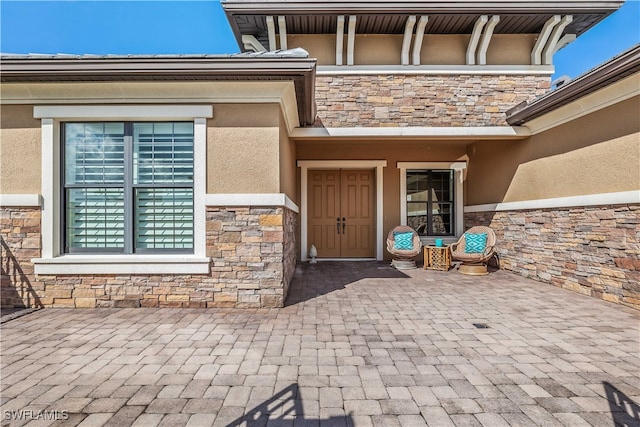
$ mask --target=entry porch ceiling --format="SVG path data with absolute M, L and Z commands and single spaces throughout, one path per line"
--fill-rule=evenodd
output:
M 538 34 L 546 21 L 554 15 L 565 14 L 574 16 L 572 23 L 565 29 L 565 33 L 580 35 L 621 6 L 624 1 L 495 1 L 491 2 L 469 1 L 464 2 L 446 1 L 356 1 L 347 2 L 330 1 L 261 1 L 227 0 L 221 3 L 238 38 L 242 35 L 253 35 L 264 44 L 267 40 L 266 16 L 285 16 L 288 34 L 335 34 L 338 15 L 357 15 L 356 34 L 403 34 L 408 15 L 428 15 L 429 20 L 425 29 L 425 34 L 471 34 L 475 22 L 480 15 L 500 15 L 500 21 L 493 32 L 499 34 Z

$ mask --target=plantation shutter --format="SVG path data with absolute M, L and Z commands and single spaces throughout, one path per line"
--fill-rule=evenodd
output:
M 172 248 L 177 249 L 188 249 L 193 247 L 193 125 L 189 123 L 135 123 L 133 128 L 135 207 L 135 245 L 139 250 Z
M 125 167 L 124 150 L 125 135 L 123 123 L 72 123 L 65 126 L 65 159 L 66 235 L 68 248 L 84 248 L 122 250 L 124 246 L 124 190 L 125 182 L 124 171 Z
M 65 234 L 65 252 L 117 252 L 121 253 L 171 251 L 183 252 L 193 250 L 193 123 L 146 123 L 66 123 L 64 129 L 65 171 L 64 176 L 66 236 Z

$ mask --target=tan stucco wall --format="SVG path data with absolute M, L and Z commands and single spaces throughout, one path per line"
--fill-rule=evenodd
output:
M 285 193 L 295 203 L 299 203 L 299 199 L 297 199 L 296 184 L 296 174 L 297 170 L 296 161 L 296 144 L 289 138 L 284 119 L 281 113 L 280 117 L 279 138 L 279 151 L 280 183 L 280 192 Z
M 400 171 L 397 167 L 397 162 L 435 162 L 466 161 L 466 142 L 458 141 L 409 141 L 405 142 L 393 141 L 362 141 L 299 142 L 297 150 L 298 159 L 303 160 L 387 160 L 387 166 L 383 171 L 383 232 L 387 233 L 390 229 L 400 224 Z M 298 177 L 301 172 L 298 168 Z
M 425 34 L 421 52 L 421 63 L 433 65 L 464 65 L 466 62 L 466 50 L 470 39 L 470 35 L 452 35 L 430 34 Z
M 33 118 L 33 105 L 2 105 L 0 111 L 0 194 L 41 194 L 41 138 L 40 121 Z
M 356 35 L 354 47 L 354 65 L 396 65 L 401 63 L 401 51 L 403 39 L 403 35 L 393 35 L 364 34 L 360 35 Z
M 354 46 L 354 59 L 355 65 L 400 65 L 403 35 L 393 34 L 357 34 Z M 421 64 L 430 65 L 464 65 L 466 61 L 466 52 L 470 38 L 469 34 L 424 34 L 421 54 Z M 530 55 L 537 36 L 532 34 L 494 34 L 487 52 L 487 64 L 506 65 L 530 65 Z M 287 43 L 290 48 L 301 47 L 308 51 L 310 56 L 318 59 L 318 65 L 335 65 L 336 39 L 335 34 L 318 34 L 306 35 L 296 34 L 288 36 Z M 344 61 L 346 61 L 346 43 L 347 37 L 345 33 L 343 49 Z M 411 59 L 413 45 L 409 52 Z
M 280 106 L 275 104 L 225 104 L 214 106 L 214 118 L 208 121 L 207 168 L 207 193 L 280 193 L 280 162 L 279 158 L 280 136 Z
M 469 147 L 468 194 L 467 205 L 530 200 L 635 190 L 640 189 L 640 118 L 637 113 L 640 109 L 640 96 L 619 103 L 520 141 L 481 141 Z
M 316 58 L 318 61 L 318 65 L 335 65 L 336 38 L 335 34 L 296 34 L 287 36 L 288 48 L 295 48 L 300 47 L 306 50 L 311 58 Z M 346 40 L 346 35 L 344 39 Z M 346 47 L 344 51 L 346 52 Z
M 271 193 L 286 192 L 292 199 L 295 194 L 295 145 L 288 140 L 280 106 L 276 104 L 215 104 L 214 109 L 214 118 L 208 121 L 207 189 L 208 193 Z M 41 194 L 41 121 L 33 118 L 33 105 L 1 105 L 0 148 L 0 194 Z M 281 179 L 280 172 L 281 168 L 283 172 Z
M 506 65 L 529 65 L 531 62 L 531 52 L 535 44 L 538 35 L 534 34 L 493 34 L 490 44 L 487 50 L 487 64 Z
M 447 35 L 441 34 L 425 34 L 421 54 L 421 63 L 431 65 L 466 65 L 466 52 L 471 36 L 466 34 Z M 536 35 L 522 34 L 494 34 L 487 50 L 487 65 L 530 65 L 530 54 L 535 42 Z

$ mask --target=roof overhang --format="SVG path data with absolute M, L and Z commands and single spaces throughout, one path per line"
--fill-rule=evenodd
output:
M 523 103 L 507 111 L 506 122 L 513 126 L 520 126 L 536 118 L 551 112 L 625 78 L 640 71 L 640 44 L 617 56 L 605 63 L 583 74 L 574 80 L 543 96 L 528 104 Z
M 315 78 L 316 60 L 302 57 L 271 56 L 267 55 L 255 56 L 122 56 L 95 57 L 41 56 L 25 55 L 27 56 L 2 56 L 0 80 L 3 83 L 35 83 L 87 82 L 190 81 L 220 81 L 224 82 L 287 81 L 293 82 L 295 90 L 299 117 L 302 126 L 313 124 L 315 117 Z
M 223 0 L 222 4 L 240 46 L 242 35 L 252 35 L 264 43 L 268 31 L 265 17 L 278 15 L 285 17 L 287 32 L 291 34 L 331 34 L 336 32 L 337 17 L 343 15 L 357 15 L 356 34 L 400 34 L 404 33 L 406 18 L 411 15 L 428 15 L 429 19 L 424 34 L 470 34 L 479 15 L 500 15 L 500 21 L 494 29 L 495 34 L 538 34 L 547 20 L 556 15 L 571 15 L 574 20 L 564 29 L 564 33 L 578 36 L 621 7 L 624 1 L 586 1 L 576 0 L 554 1 L 478 1 L 420 1 L 416 0 L 394 1 L 360 0 L 343 2 L 334 0 L 310 1 L 264 0 L 260 1 L 240 0 Z

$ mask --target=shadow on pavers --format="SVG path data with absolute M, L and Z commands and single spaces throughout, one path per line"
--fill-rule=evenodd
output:
M 621 391 L 613 385 L 605 381 L 603 383 L 615 427 L 622 426 L 627 427 L 640 426 L 640 406 Z
M 18 318 L 36 311 L 40 310 L 40 308 L 33 308 L 24 307 L 20 308 L 0 308 L 0 324 L 3 324 L 7 322 Z
M 294 421 L 294 425 L 313 425 L 340 426 L 353 426 L 353 420 L 350 415 L 340 416 L 334 416 L 326 419 L 310 418 L 305 418 L 301 395 L 298 390 L 298 384 L 294 383 L 283 389 L 272 397 L 252 409 L 241 417 L 239 417 L 226 425 L 226 427 L 233 427 L 248 426 L 255 427 L 271 425 L 285 420 Z
M 297 266 L 288 294 L 285 306 L 293 305 L 302 302 L 342 289 L 349 284 L 368 278 L 381 278 L 404 279 L 411 277 L 394 268 L 386 261 L 321 261 L 315 264 L 304 263 Z

